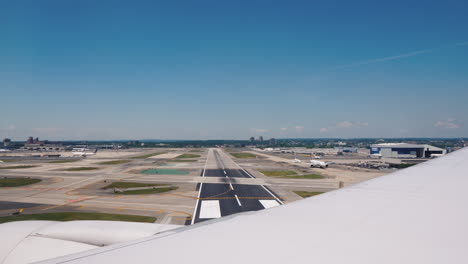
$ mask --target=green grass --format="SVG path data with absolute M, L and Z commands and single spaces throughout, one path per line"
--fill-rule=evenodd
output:
M 140 171 L 140 173 L 145 174 L 162 174 L 179 175 L 185 175 L 189 174 L 189 172 L 175 169 L 148 169 Z
M 298 174 L 294 171 L 285 170 L 275 171 L 260 170 L 261 173 L 267 176 L 283 176 L 296 175 Z
M 316 192 L 300 191 L 295 191 L 293 192 L 300 196 L 304 198 L 305 198 L 321 194 L 324 192 Z
M 177 155 L 176 159 L 182 159 L 193 158 L 197 158 L 201 157 L 200 155 L 196 154 L 183 154 L 178 156 Z
M 0 169 L 20 169 L 31 168 L 38 167 L 34 165 L 19 165 L 17 166 L 6 166 L 0 167 Z
M 114 160 L 112 161 L 108 161 L 96 163 L 96 164 L 105 165 L 115 165 L 127 163 L 132 161 L 130 160 Z
M 151 153 L 138 156 L 132 157 L 134 159 L 144 159 L 154 156 L 164 154 L 168 152 L 154 152 L 156 153 Z
M 113 183 L 108 185 L 104 187 L 101 188 L 103 189 L 114 188 L 132 188 L 143 187 L 162 186 L 167 185 L 165 184 L 154 184 L 146 183 L 128 182 L 113 182 Z
M 0 187 L 12 187 L 23 186 L 37 183 L 42 181 L 41 179 L 27 178 L 0 178 Z
M 325 177 L 321 175 L 313 174 L 307 174 L 306 175 L 302 175 L 288 176 L 281 177 L 283 178 L 300 179 L 324 179 Z
M 100 169 L 96 167 L 74 167 L 76 168 L 71 168 L 63 169 L 63 171 L 87 171 Z
M 117 193 L 114 194 L 133 195 L 154 194 L 158 193 L 162 193 L 172 191 L 178 189 L 178 187 L 173 186 L 169 187 L 165 187 L 148 189 L 135 190 L 131 190 Z
M 67 163 L 79 161 L 78 159 L 74 159 L 72 160 L 60 160 L 50 161 L 47 163 Z
M 203 150 L 195 149 L 191 150 L 188 152 L 203 152 Z
M 256 158 L 257 156 L 253 154 L 249 153 L 229 153 L 236 158 Z
M 20 160 L 14 159 L 0 159 L 0 161 L 2 161 L 6 163 L 11 162 L 16 162 Z
M 171 162 L 197 162 L 197 160 L 192 160 L 178 159 L 174 159 L 176 160 L 171 160 Z
M 30 220 L 44 220 L 61 221 L 84 220 L 97 220 L 116 221 L 139 222 L 145 222 L 152 223 L 156 221 L 155 217 L 142 216 L 136 215 L 109 214 L 105 213 L 98 213 L 76 212 L 60 212 L 56 213 L 30 214 L 23 214 L 14 216 L 10 216 L 0 217 L 0 223 L 4 223 L 8 222 Z

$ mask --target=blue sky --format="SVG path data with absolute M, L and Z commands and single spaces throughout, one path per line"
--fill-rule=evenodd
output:
M 50 139 L 244 139 L 251 136 L 284 137 L 468 137 L 468 1 L 309 1 L 158 1 L 30 0 L 26 1 L 2 1 L 0 11 L 0 136 L 21 140 L 30 135 Z

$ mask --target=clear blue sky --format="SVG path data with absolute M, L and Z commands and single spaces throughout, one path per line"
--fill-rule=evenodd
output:
M 25 0 L 21 1 L 2 1 L 0 7 L 0 136 L 22 141 L 29 135 L 49 139 L 244 139 L 251 136 L 280 137 L 459 137 L 468 135 L 468 1 L 258 1 L 254 0 L 242 1 L 203 0 L 183 1 Z

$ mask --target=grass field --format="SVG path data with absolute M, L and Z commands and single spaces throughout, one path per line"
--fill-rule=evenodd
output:
M 301 175 L 289 176 L 285 176 L 281 178 L 299 179 L 324 179 L 325 177 L 321 175 L 315 174 L 307 174 L 305 175 Z
M 186 175 L 190 173 L 187 171 L 180 170 L 176 169 L 145 169 L 147 170 L 140 171 L 140 173 L 145 174 L 161 174 L 178 175 Z
M 179 159 L 175 159 L 170 161 L 171 162 L 197 162 L 197 160 L 193 160 Z
M 12 187 L 23 186 L 37 183 L 43 181 L 39 179 L 29 178 L 0 178 L 0 187 Z
M 114 188 L 132 188 L 143 187 L 162 186 L 167 185 L 165 184 L 152 184 L 146 183 L 128 182 L 113 182 L 113 183 L 108 185 L 104 187 L 101 188 L 103 189 Z
M 20 160 L 15 159 L 0 159 L 0 161 L 7 163 L 10 162 L 16 162 Z
M 152 223 L 156 221 L 155 217 L 132 215 L 113 214 L 101 213 L 74 212 L 73 212 L 61 212 L 57 213 L 30 214 L 23 214 L 15 216 L 10 216 L 0 217 L 0 223 L 4 223 L 8 222 L 28 220 L 44 220 L 61 221 L 84 220 L 97 220 L 116 221 L 139 222 L 145 222 Z
M 229 153 L 236 158 L 256 158 L 257 156 L 253 154 L 249 153 Z
M 74 167 L 76 168 L 71 168 L 63 169 L 63 171 L 87 171 L 100 169 L 96 167 Z
M 79 161 L 79 159 L 75 159 L 73 160 L 60 160 L 50 161 L 47 163 L 69 163 Z
M 22 169 L 31 168 L 38 167 L 34 165 L 18 165 L 16 166 L 6 166 L 0 167 L 0 169 Z
M 178 187 L 172 186 L 170 187 L 165 187 L 148 189 L 136 190 L 132 190 L 116 193 L 114 194 L 122 195 L 120 194 L 127 195 L 136 195 L 151 194 L 162 193 L 172 191 L 178 189 Z
M 96 163 L 96 164 L 105 165 L 113 165 L 124 164 L 132 161 L 130 160 L 115 160 L 111 161 L 108 161 Z
M 134 159 L 143 159 L 148 158 L 150 157 L 159 155 L 167 153 L 168 152 L 154 152 L 156 153 L 151 153 L 138 156 L 132 157 Z
M 299 191 L 295 191 L 293 192 L 300 196 L 304 198 L 305 198 L 321 194 L 324 192 L 315 192 Z
M 199 149 L 194 149 L 192 150 L 188 151 L 190 152 L 203 152 L 203 150 Z
M 178 156 L 177 155 L 176 159 L 186 159 L 193 158 L 197 158 L 201 157 L 200 155 L 196 154 L 183 154 Z
M 296 175 L 298 174 L 294 171 L 285 170 L 279 171 L 274 171 L 260 170 L 261 173 L 267 176 L 285 176 Z

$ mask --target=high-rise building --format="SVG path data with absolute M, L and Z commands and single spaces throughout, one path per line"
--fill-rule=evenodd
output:
M 250 142 L 253 143 L 255 142 L 255 138 L 254 137 L 250 137 Z
M 8 147 L 11 143 L 11 139 L 7 138 L 6 137 L 3 141 L 3 143 L 4 147 Z
M 260 136 L 259 139 L 260 142 L 263 143 L 263 136 Z
M 277 140 L 275 138 L 271 138 L 270 141 L 270 145 L 276 145 L 277 144 Z

